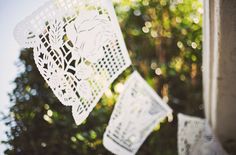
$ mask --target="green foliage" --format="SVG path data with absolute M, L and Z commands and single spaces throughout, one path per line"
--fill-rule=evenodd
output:
M 202 116 L 202 74 L 201 70 L 202 56 L 202 7 L 198 0 L 184 0 L 177 4 L 173 4 L 168 0 L 122 0 L 115 3 L 115 7 L 127 46 L 135 68 L 140 72 L 147 81 L 168 103 L 173 108 L 175 112 L 180 112 L 197 116 Z M 122 74 L 105 94 L 94 109 L 86 121 L 81 126 L 76 126 L 70 112 L 70 107 L 64 107 L 53 94 L 39 73 L 34 63 L 31 49 L 21 50 L 20 61 L 21 67 L 25 69 L 16 77 L 15 81 L 16 87 L 10 95 L 13 104 L 10 110 L 10 114 L 5 121 L 7 125 L 11 128 L 8 134 L 8 141 L 5 142 L 11 147 L 4 152 L 8 155 L 41 155 L 45 154 L 52 155 L 58 154 L 59 155 L 78 154 L 82 155 L 101 154 L 99 155 L 111 154 L 102 146 L 102 139 L 103 133 L 106 127 L 116 99 L 119 93 L 119 88 L 133 69 L 128 69 Z M 143 155 L 170 155 L 177 154 L 177 122 L 175 116 L 172 123 L 165 122 L 151 134 L 139 150 L 138 154 Z

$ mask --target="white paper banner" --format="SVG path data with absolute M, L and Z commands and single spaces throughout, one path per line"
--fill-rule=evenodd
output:
M 136 153 L 146 138 L 151 132 L 156 125 L 167 116 L 172 116 L 172 111 L 167 104 L 162 101 L 162 100 L 155 92 L 137 72 L 134 72 L 125 83 L 123 92 L 121 93 L 115 106 L 108 125 L 103 137 L 103 145 L 114 154 L 123 155 L 132 155 Z
M 112 4 L 110 0 L 55 0 L 47 3 L 15 27 L 15 39 L 24 47 L 32 47 L 34 50 L 34 57 L 37 67 L 44 78 L 63 105 L 72 106 L 73 117 L 78 125 L 85 120 L 104 92 L 119 74 L 123 72 L 131 63 L 118 23 Z
M 223 149 L 217 138 L 216 138 L 207 122 L 203 119 L 202 119 L 195 117 L 187 116 L 179 113 L 178 118 L 178 151 L 179 155 L 227 155 L 227 154 Z

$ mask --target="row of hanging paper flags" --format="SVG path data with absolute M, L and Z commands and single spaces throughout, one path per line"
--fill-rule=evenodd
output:
M 131 63 L 114 10 L 113 6 L 110 0 L 55 0 L 48 2 L 20 23 L 15 27 L 15 38 L 24 48 L 33 48 L 34 58 L 36 64 L 41 74 L 61 103 L 67 106 L 71 106 L 74 119 L 77 125 L 81 124 L 87 117 L 109 86 Z M 103 138 L 103 143 L 106 148 L 115 154 L 124 155 L 128 155 L 135 154 L 146 138 L 150 134 L 154 127 L 167 117 L 172 119 L 172 110 L 155 92 L 135 70 L 125 83 L 124 90 L 119 96 Z M 214 153 L 219 155 L 224 152 L 220 145 L 210 130 L 205 120 L 179 115 L 179 125 L 178 136 L 179 154 L 202 154 L 206 155 Z

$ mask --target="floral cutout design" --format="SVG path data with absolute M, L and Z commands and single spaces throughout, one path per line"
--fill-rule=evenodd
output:
M 66 1 L 61 0 L 54 2 L 50 1 L 41 7 L 30 16 L 17 25 L 14 32 L 16 40 L 24 47 L 33 47 L 34 59 L 38 69 L 43 77 L 62 104 L 68 106 L 72 106 L 72 113 L 75 120 L 76 124 L 82 123 L 88 116 L 103 94 L 109 86 L 131 63 L 116 17 L 114 13 L 114 9 L 110 0 L 68 0 Z
M 112 26 L 109 21 L 106 17 L 105 15 L 101 15 L 96 11 L 82 11 L 79 16 L 78 18 L 77 18 L 71 23 L 66 27 L 67 37 L 71 40 L 74 45 L 74 52 L 72 53 L 74 57 L 78 59 L 79 58 L 83 57 L 89 61 L 91 62 L 95 62 L 102 58 L 104 56 L 104 52 L 103 47 L 114 35 L 112 31 L 111 26 Z
M 92 67 L 84 62 L 80 63 L 77 67 L 77 69 L 75 75 L 78 79 L 82 79 L 83 80 L 87 79 L 93 75 L 93 71 Z
M 137 72 L 134 72 L 125 83 L 124 90 L 120 95 L 111 116 L 109 123 L 103 136 L 103 145 L 110 151 L 115 154 L 132 155 L 136 153 L 144 141 L 151 132 L 155 126 L 159 124 L 165 117 L 172 117 L 172 111 L 167 104 L 162 101 L 162 100 L 155 92 Z

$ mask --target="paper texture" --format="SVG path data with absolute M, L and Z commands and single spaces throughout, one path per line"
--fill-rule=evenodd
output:
M 136 153 L 144 141 L 151 132 L 155 126 L 159 124 L 164 118 L 171 115 L 172 111 L 167 104 L 162 101 L 162 100 L 155 92 L 137 72 L 134 72 L 125 83 L 124 90 L 120 95 L 114 109 L 110 119 L 109 124 L 104 134 L 103 141 L 104 146 L 109 150 L 115 154 L 122 155 L 131 155 Z
M 109 86 L 131 63 L 118 23 L 111 1 L 107 0 L 54 0 L 47 3 L 21 22 L 15 29 L 15 38 L 24 48 L 33 48 L 35 62 L 41 74 L 63 105 L 72 106 L 73 117 L 78 125 L 83 122 Z

